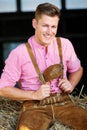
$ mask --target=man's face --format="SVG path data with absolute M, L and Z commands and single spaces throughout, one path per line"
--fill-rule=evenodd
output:
M 33 22 L 33 26 L 35 30 L 35 38 L 38 43 L 42 45 L 46 46 L 50 44 L 52 39 L 54 38 L 57 32 L 57 30 L 59 19 L 57 16 L 51 17 L 46 15 L 42 15 L 40 19 L 37 20 L 35 19 L 34 18 L 32 24 Z

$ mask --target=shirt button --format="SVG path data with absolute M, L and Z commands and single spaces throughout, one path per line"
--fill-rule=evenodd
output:
M 53 88 L 53 85 L 50 87 Z

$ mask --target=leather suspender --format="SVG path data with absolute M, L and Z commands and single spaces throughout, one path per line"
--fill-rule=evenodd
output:
M 56 38 L 58 47 L 59 52 L 60 62 L 62 70 L 62 73 L 61 78 L 63 78 L 63 63 L 62 54 L 62 50 L 61 41 L 59 37 Z
M 28 52 L 33 64 L 36 71 L 42 84 L 45 84 L 46 83 L 42 73 L 41 73 L 35 58 L 33 53 L 32 50 L 32 49 L 29 43 L 27 41 L 26 45 Z M 61 42 L 60 38 L 56 38 L 57 40 L 58 47 L 60 59 L 60 63 L 63 68 L 62 57 L 62 51 Z M 61 78 L 63 78 L 63 70 L 62 73 Z
M 63 60 L 62 59 L 62 51 L 61 42 L 60 38 L 56 38 L 58 46 L 59 53 L 60 59 L 61 64 Z
M 30 45 L 29 43 L 26 43 L 26 45 L 29 55 L 30 56 L 35 69 L 36 69 L 36 71 L 42 84 L 45 84 L 46 83 L 42 73 L 41 73 L 35 58 Z

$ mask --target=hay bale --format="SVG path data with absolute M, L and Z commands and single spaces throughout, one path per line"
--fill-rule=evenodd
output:
M 0 97 L 0 130 L 15 130 L 16 129 L 16 125 L 18 120 L 18 117 L 20 113 L 21 102 L 15 101 L 5 98 Z

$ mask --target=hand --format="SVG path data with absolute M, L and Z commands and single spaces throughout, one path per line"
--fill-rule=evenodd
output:
M 60 89 L 66 93 L 71 93 L 73 91 L 73 87 L 69 80 L 67 79 L 59 79 L 59 84 L 58 85 Z
M 46 84 L 42 85 L 41 86 L 37 91 L 33 93 L 33 99 L 36 100 L 41 100 L 49 96 L 50 96 L 50 85 Z

